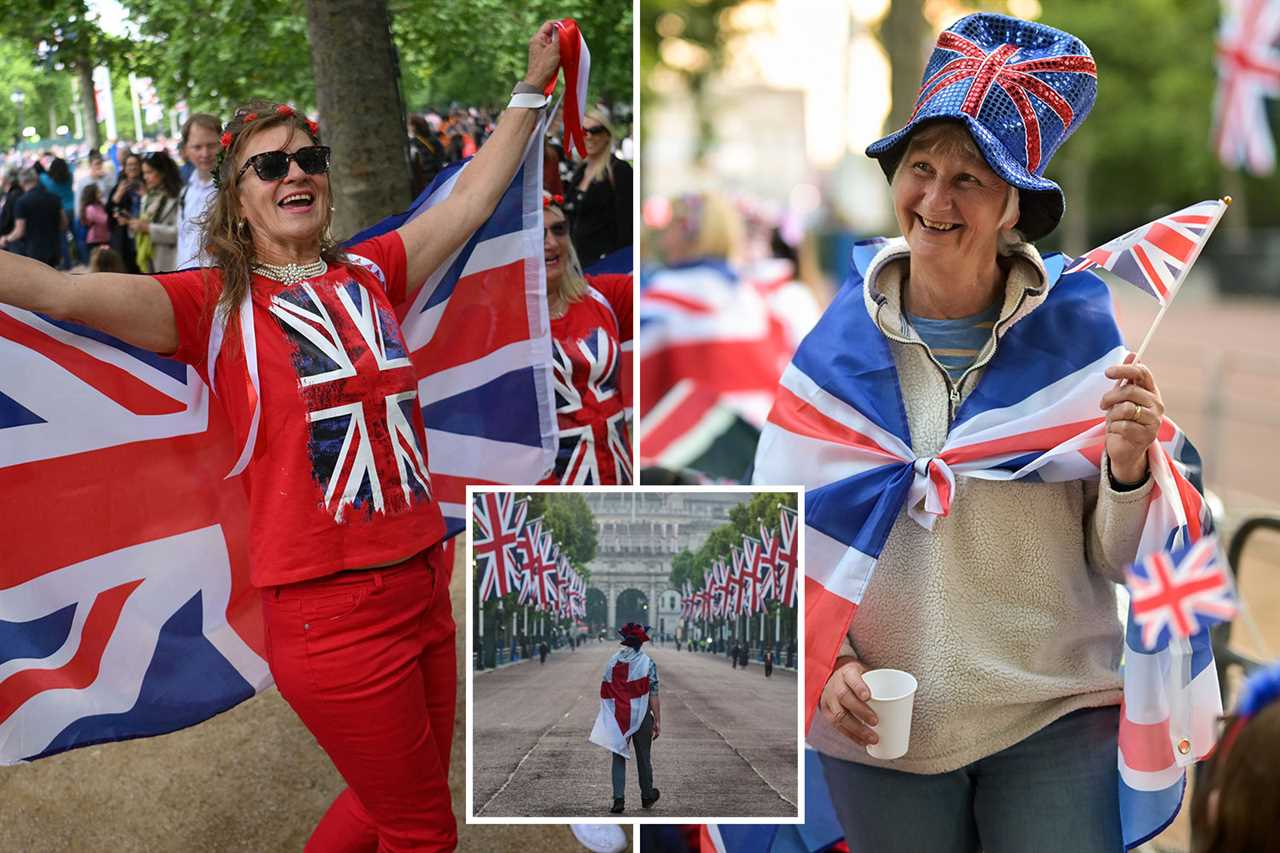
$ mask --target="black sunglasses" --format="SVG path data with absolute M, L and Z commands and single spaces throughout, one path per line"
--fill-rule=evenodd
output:
M 607 128 L 603 126 L 592 126 L 590 127 L 584 127 L 583 129 L 585 133 L 591 135 L 606 134 L 609 132 Z
M 311 175 L 326 174 L 329 169 L 330 147 L 314 145 L 301 148 L 291 153 L 280 150 L 269 151 L 256 154 L 248 159 L 237 175 L 237 183 L 251 166 L 260 180 L 271 182 L 282 180 L 288 175 L 290 162 L 296 162 L 304 173 Z
M 560 237 L 566 236 L 569 232 L 569 224 L 565 221 L 560 221 L 548 225 L 544 225 L 544 231 L 549 231 L 553 236 Z

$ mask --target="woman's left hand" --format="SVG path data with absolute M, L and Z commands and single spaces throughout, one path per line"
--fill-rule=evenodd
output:
M 1151 371 L 1143 364 L 1136 361 L 1136 354 L 1130 353 L 1122 364 L 1108 368 L 1105 375 L 1109 378 L 1118 380 L 1116 385 L 1101 398 L 1100 408 L 1106 411 L 1106 449 L 1112 476 L 1121 483 L 1134 484 L 1142 482 L 1147 475 L 1147 450 L 1156 439 L 1165 411 L 1163 402 Z
M 542 90 L 554 78 L 560 66 L 559 41 L 556 31 L 556 23 L 550 21 L 543 24 L 529 42 L 527 71 L 524 81 Z

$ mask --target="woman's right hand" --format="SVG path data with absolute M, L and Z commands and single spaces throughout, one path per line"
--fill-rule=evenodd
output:
M 867 704 L 871 694 L 862 676 L 869 668 L 853 657 L 838 658 L 836 668 L 824 687 L 820 700 L 820 710 L 831 724 L 844 735 L 863 747 L 878 742 L 878 735 L 869 727 L 878 724 L 878 718 Z

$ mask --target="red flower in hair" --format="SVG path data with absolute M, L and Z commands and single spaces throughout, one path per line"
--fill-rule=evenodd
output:
M 258 116 L 257 112 L 251 112 L 245 116 L 244 121 L 245 124 L 249 123 L 255 120 Z
M 233 135 L 229 131 L 222 133 L 221 140 L 221 146 L 225 149 L 230 147 L 234 139 Z
M 309 131 L 312 136 L 318 136 L 318 132 L 319 128 L 318 123 L 313 120 L 308 119 L 306 122 L 306 125 Z
M 544 192 L 543 203 L 544 209 L 548 208 L 553 203 L 559 206 L 563 206 L 564 202 L 564 196 L 559 194 L 553 195 Z
M 276 113 L 282 116 L 292 116 L 295 112 L 293 108 L 286 104 L 281 104 L 276 107 Z

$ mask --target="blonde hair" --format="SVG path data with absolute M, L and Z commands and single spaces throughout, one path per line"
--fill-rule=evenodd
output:
M 689 257 L 702 257 L 733 258 L 737 256 L 743 240 L 743 226 L 741 217 L 731 203 L 717 193 L 707 192 L 679 197 L 672 202 L 672 222 L 681 221 L 685 239 L 690 248 Z
M 573 243 L 571 239 L 567 241 L 568 249 L 567 263 L 564 268 L 559 287 L 559 293 L 567 305 L 578 302 L 585 296 L 588 285 Z M 567 224 L 569 220 L 563 209 L 559 204 L 553 202 L 547 205 L 546 209 L 555 209 L 564 217 L 563 221 Z
M 926 125 L 911 136 L 903 153 L 894 169 L 890 183 L 892 187 L 899 173 L 913 151 L 919 150 L 946 157 L 970 157 L 983 163 L 987 162 L 965 126 L 956 121 L 942 121 Z M 1011 225 L 1007 228 L 1001 228 L 997 237 L 997 253 L 1003 256 L 1009 255 L 1015 246 L 1026 241 L 1021 232 Z M 1012 184 L 1008 184 L 1005 206 L 999 221 L 1017 223 L 1020 217 L 1020 198 L 1018 188 Z
M 237 178 L 237 155 L 253 137 L 266 130 L 285 125 L 301 130 L 316 144 L 320 142 L 318 134 L 313 132 L 304 116 L 288 107 L 288 112 L 279 111 L 284 105 L 265 100 L 254 100 L 238 109 L 224 129 L 224 135 L 230 133 L 233 137 L 230 147 L 224 150 L 216 168 L 217 188 L 205 218 L 196 222 L 202 227 L 202 250 L 222 272 L 222 289 L 217 307 L 232 321 L 236 321 L 238 307 L 249 293 L 252 277 L 252 267 L 256 257 L 252 229 L 243 214 Z M 343 255 L 329 233 L 333 212 L 331 205 L 325 212 L 320 241 L 320 256 L 331 264 L 341 263 Z
M 604 176 L 612 184 L 614 180 L 613 167 L 613 151 L 616 140 L 616 134 L 613 126 L 607 115 L 603 110 L 594 107 L 588 109 L 583 116 L 583 127 L 590 120 L 597 122 L 606 129 L 610 138 L 609 146 L 603 157 L 603 165 L 597 168 L 590 158 L 586 160 L 585 173 L 592 183 Z

